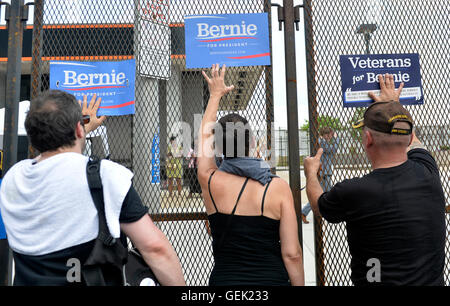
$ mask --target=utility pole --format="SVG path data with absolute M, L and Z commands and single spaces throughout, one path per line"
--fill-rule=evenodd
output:
M 9 169 L 16 163 L 17 159 L 18 133 L 18 114 L 20 95 L 21 67 L 22 54 L 23 34 L 25 22 L 28 18 L 28 6 L 24 4 L 24 0 L 14 0 L 9 4 L 1 1 L 0 4 L 6 6 L 5 14 L 8 30 L 8 55 L 6 85 L 5 113 L 4 136 L 3 141 L 4 161 L 2 174 L 4 176 Z M 3 260 L 0 263 L 0 285 L 12 285 L 12 255 L 6 240 L 0 241 L 0 256 Z
M 301 195 L 300 188 L 301 184 L 300 171 L 299 141 L 298 120 L 297 86 L 296 65 L 295 40 L 295 35 L 294 22 L 298 31 L 299 13 L 299 6 L 294 7 L 293 0 L 283 0 L 283 6 L 276 4 L 271 5 L 278 7 L 278 12 L 279 30 L 282 30 L 282 23 L 284 23 L 285 57 L 286 89 L 287 116 L 288 134 L 289 175 L 289 182 L 293 196 L 295 209 L 299 223 L 298 232 L 300 245 L 303 246 L 301 211 Z

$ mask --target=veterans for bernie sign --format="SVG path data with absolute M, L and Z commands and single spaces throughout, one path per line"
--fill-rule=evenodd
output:
M 268 13 L 252 13 L 254 14 L 205 15 L 185 16 L 185 42 L 186 68 L 207 68 L 216 63 L 229 66 L 245 66 L 270 65 L 270 57 Z
M 88 103 L 94 94 L 101 99 L 101 103 L 97 115 L 118 116 L 131 114 L 135 114 L 135 59 L 130 60 L 109 62 L 77 62 L 55 61 L 50 61 L 50 89 L 56 89 L 65 91 L 74 95 L 78 100 L 82 100 L 84 95 L 88 95 Z
M 400 98 L 401 104 L 410 105 L 423 104 L 423 94 L 420 71 L 419 54 L 375 54 L 373 55 L 340 55 L 340 61 L 343 102 L 344 107 L 358 107 L 367 106 L 373 101 L 368 95 L 369 92 L 374 92 L 379 95 L 380 89 L 378 76 L 388 73 L 393 75 L 396 88 L 404 81 L 404 86 Z

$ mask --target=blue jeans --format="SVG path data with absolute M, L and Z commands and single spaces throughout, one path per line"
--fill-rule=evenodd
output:
M 320 184 L 324 192 L 326 192 L 330 190 L 332 186 L 331 183 L 331 175 L 325 175 L 320 182 Z M 309 214 L 312 209 L 310 204 L 309 202 L 303 207 L 302 212 L 302 214 L 306 216 Z

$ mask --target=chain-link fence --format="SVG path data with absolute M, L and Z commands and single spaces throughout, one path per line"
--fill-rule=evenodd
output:
M 171 1 L 167 0 L 132 0 L 122 1 L 88 0 L 69 1 L 55 0 L 36 1 L 33 36 L 32 98 L 38 93 L 49 88 L 49 62 L 53 60 L 70 61 L 116 61 L 134 58 L 136 62 L 135 101 L 135 115 L 110 117 L 100 128 L 88 135 L 86 153 L 109 159 L 125 166 L 134 172 L 133 183 L 153 219 L 170 240 L 180 258 L 188 285 L 206 285 L 213 265 L 212 250 L 206 215 L 196 174 L 195 155 L 197 131 L 208 99 L 208 90 L 200 69 L 186 69 L 185 60 L 184 15 L 246 13 L 270 12 L 269 0 L 232 0 L 228 1 L 194 0 Z M 272 66 L 228 68 L 226 83 L 233 83 L 236 89 L 221 101 L 219 117 L 228 112 L 238 112 L 249 120 L 255 135 L 260 156 L 270 159 L 273 115 Z
M 446 0 L 403 1 L 397 0 L 342 0 L 336 1 L 311 0 L 305 1 L 306 43 L 312 152 L 316 152 L 318 148 L 318 123 L 321 116 L 339 119 L 344 128 L 349 128 L 357 110 L 353 108 L 344 108 L 342 104 L 339 56 L 345 54 L 363 54 L 368 51 L 375 54 L 412 53 L 419 53 L 424 94 L 424 105 L 407 107 L 414 118 L 420 137 L 434 156 L 439 166 L 442 181 L 448 206 L 450 201 L 450 152 L 448 148 L 449 105 L 448 101 L 450 72 L 449 60 L 450 14 L 450 2 Z M 323 220 L 315 219 L 316 238 L 317 278 L 319 285 L 351 285 L 350 274 L 350 254 L 348 249 L 345 224 L 330 224 Z M 361 176 L 370 171 L 370 166 L 360 145 L 350 137 L 341 140 L 341 151 L 350 153 L 334 158 L 341 163 L 358 165 L 335 170 L 332 179 L 333 184 L 350 177 Z M 376 24 L 377 28 L 367 45 L 363 34 L 357 34 L 357 27 L 363 24 Z M 450 285 L 450 246 L 447 238 L 445 277 L 446 284 Z M 447 234 L 450 227 L 450 215 L 446 214 Z
M 135 58 L 136 62 L 135 115 L 111 117 L 98 129 L 88 136 L 86 153 L 118 162 L 134 172 L 133 183 L 152 217 L 173 244 L 181 260 L 188 285 L 206 285 L 213 262 L 211 243 L 206 216 L 196 176 L 194 140 L 208 99 L 208 90 L 199 69 L 185 69 L 184 15 L 268 12 L 270 17 L 270 0 L 229 0 L 225 1 L 205 0 L 133 0 L 119 1 L 97 0 L 35 0 L 31 84 L 32 98 L 40 92 L 49 88 L 49 62 L 53 60 L 70 61 L 117 61 Z M 397 0 L 304 0 L 305 31 L 308 75 L 310 152 L 316 152 L 318 144 L 319 117 L 337 118 L 347 136 L 343 138 L 334 162 L 338 164 L 332 178 L 333 183 L 355 176 L 366 174 L 370 166 L 358 142 L 347 129 L 355 117 L 356 110 L 342 107 L 339 66 L 339 54 L 362 54 L 367 50 L 363 36 L 356 34 L 357 26 L 366 23 L 377 23 L 378 27 L 371 37 L 369 49 L 370 53 L 420 53 L 425 105 L 408 107 L 415 119 L 420 135 L 438 162 L 448 205 L 449 199 L 450 154 L 448 138 L 449 117 L 448 88 L 450 76 L 449 55 L 450 3 L 446 0 L 403 1 Z M 237 112 L 247 118 L 254 131 L 258 156 L 268 159 L 275 167 L 280 157 L 288 156 L 287 142 L 280 141 L 277 155 L 274 123 L 272 66 L 228 68 L 227 83 L 233 83 L 237 89 L 221 101 L 219 117 L 228 112 Z M 316 272 L 318 285 L 350 285 L 350 255 L 347 244 L 345 224 L 334 225 L 316 218 L 315 223 Z M 447 240 L 446 283 L 450 285 L 450 246 Z M 278 131 L 278 140 L 287 137 L 285 131 Z M 450 215 L 446 214 L 447 228 L 450 228 Z M 300 139 L 300 151 L 306 145 Z
M 274 141 L 274 148 L 276 159 L 276 169 L 288 169 L 289 165 L 288 158 L 289 154 L 288 131 L 285 129 L 279 129 L 281 128 L 275 130 Z M 299 130 L 299 145 L 300 167 L 302 167 L 304 158 L 310 155 L 309 131 Z

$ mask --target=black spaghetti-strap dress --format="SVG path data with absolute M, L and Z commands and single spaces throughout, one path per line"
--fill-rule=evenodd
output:
M 249 179 L 247 178 L 241 190 L 235 206 L 231 214 L 223 214 L 218 211 L 210 190 L 210 183 L 213 173 L 209 179 L 208 186 L 211 198 L 217 212 L 208 216 L 213 239 L 213 252 L 215 264 L 210 276 L 209 282 L 210 286 L 256 285 L 261 286 L 290 286 L 289 277 L 282 259 L 279 229 L 280 221 L 263 216 L 264 202 L 266 193 L 270 183 L 267 184 L 261 204 L 261 216 L 247 216 L 235 215 L 236 207 Z

